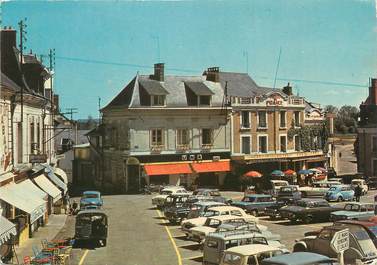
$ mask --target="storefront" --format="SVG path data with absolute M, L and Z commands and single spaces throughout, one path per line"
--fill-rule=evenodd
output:
M 180 180 L 182 175 L 188 175 L 193 173 L 189 163 L 175 162 L 177 163 L 156 163 L 144 164 L 144 168 L 146 183 L 160 185 L 166 184 L 177 185 L 181 185 Z
M 37 186 L 49 195 L 48 198 L 48 212 L 50 215 L 53 211 L 55 213 L 59 213 L 61 212 L 62 202 L 62 194 L 60 190 L 46 177 L 42 174 L 34 178 L 33 180 Z

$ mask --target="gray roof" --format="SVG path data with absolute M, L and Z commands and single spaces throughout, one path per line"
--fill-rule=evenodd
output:
M 0 81 L 1 85 L 2 86 L 6 87 L 15 91 L 20 91 L 21 89 L 21 87 L 14 82 L 14 81 L 9 78 L 3 73 L 1 71 L 1 77 Z
M 146 91 L 149 95 L 165 95 L 169 94 L 163 86 L 161 82 L 154 80 L 140 80 L 139 83 Z
M 229 96 L 248 97 L 254 97 L 259 88 L 258 87 L 258 86 L 255 82 L 248 74 L 244 73 L 221 72 L 219 72 L 219 76 L 220 82 L 225 89 L 226 81 L 227 83 L 227 93 Z
M 215 94 L 202 82 L 184 82 L 191 91 L 198 96 L 209 96 Z

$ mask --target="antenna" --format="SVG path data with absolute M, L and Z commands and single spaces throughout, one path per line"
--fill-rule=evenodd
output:
M 276 81 L 279 68 L 281 55 L 282 51 L 282 48 L 280 47 L 278 59 L 276 70 L 274 80 L 273 88 L 275 89 L 276 87 Z
M 20 53 L 20 66 L 22 76 L 23 74 L 23 52 L 25 48 L 26 50 L 26 46 L 24 45 L 27 40 L 26 36 L 27 32 L 26 29 L 27 27 L 26 22 L 27 18 L 22 19 L 24 20 L 19 21 L 18 26 L 19 24 L 20 43 L 19 47 Z M 21 125 L 23 121 L 23 100 L 24 86 L 25 86 L 24 82 L 22 82 L 21 89 Z
M 99 121 L 98 121 L 100 124 L 101 120 L 101 97 L 98 97 L 98 108 L 99 116 L 98 114 Z

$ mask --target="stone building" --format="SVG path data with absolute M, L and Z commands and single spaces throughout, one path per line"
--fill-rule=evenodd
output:
M 356 150 L 358 166 L 358 171 L 363 174 L 367 177 L 377 177 L 377 79 L 375 78 L 370 79 L 369 94 L 365 101 L 361 103 L 360 108 L 360 113 L 359 126 L 357 132 Z

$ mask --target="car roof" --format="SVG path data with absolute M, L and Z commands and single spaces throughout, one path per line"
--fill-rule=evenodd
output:
M 214 219 L 222 221 L 226 220 L 239 219 L 244 219 L 244 217 L 231 215 L 221 215 L 219 216 L 212 216 L 207 218 L 212 219 Z
M 98 195 L 96 194 L 100 195 L 100 192 L 98 191 L 85 191 L 84 190 L 83 195 L 91 194 L 95 194 Z
M 244 196 L 247 197 L 258 197 L 256 198 L 265 197 L 273 197 L 271 195 L 265 194 L 248 194 Z
M 352 181 L 364 181 L 364 179 L 358 178 L 356 179 L 352 179 Z
M 210 205 L 217 206 L 215 205 L 223 206 L 227 206 L 223 203 L 214 201 L 198 201 L 200 202 L 195 202 L 194 205 L 203 206 L 212 206 Z
M 269 258 L 263 260 L 261 264 L 266 265 L 307 265 L 319 262 L 323 262 L 334 261 L 330 258 L 316 253 L 302 252 L 296 252 L 294 253 L 276 256 Z
M 328 202 L 324 199 L 318 198 L 303 198 L 297 201 L 313 202 Z
M 166 187 L 161 190 L 164 191 L 174 191 L 180 189 L 185 189 L 183 187 L 177 186 L 168 186 L 170 187 Z
M 205 237 L 211 238 L 222 239 L 230 240 L 248 238 L 261 237 L 265 238 L 265 236 L 260 233 L 246 230 L 229 230 L 231 231 L 217 232 L 209 233 L 209 235 Z
M 257 254 L 263 252 L 276 251 L 280 250 L 279 248 L 268 245 L 260 244 L 252 244 L 250 245 L 245 245 L 233 247 L 226 250 L 225 251 L 224 253 L 231 253 L 238 254 L 244 256 L 252 255 Z
M 103 210 L 97 209 L 84 209 L 86 210 L 82 210 L 77 213 L 77 217 L 78 216 L 86 214 L 97 214 L 106 215 L 106 214 Z
M 372 203 L 358 202 L 346 202 L 345 205 L 350 205 L 350 204 L 354 205 L 358 205 L 362 206 L 367 205 L 375 205 Z
M 228 206 L 224 205 L 226 206 L 218 206 L 212 207 L 209 209 L 219 211 L 234 210 L 242 210 L 241 208 L 233 206 Z
M 373 226 L 377 226 L 377 224 L 373 222 L 367 221 L 351 220 L 340 220 L 342 221 L 338 221 L 335 223 L 350 224 L 354 224 L 362 226 L 366 228 L 369 227 Z

